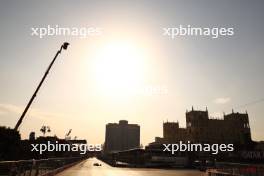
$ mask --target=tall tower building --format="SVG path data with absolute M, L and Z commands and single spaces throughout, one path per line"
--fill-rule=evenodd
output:
M 120 120 L 118 124 L 116 123 L 108 123 L 106 126 L 105 141 L 104 150 L 108 152 L 121 151 L 140 147 L 140 126 L 136 124 L 128 124 L 128 121 L 124 120 Z

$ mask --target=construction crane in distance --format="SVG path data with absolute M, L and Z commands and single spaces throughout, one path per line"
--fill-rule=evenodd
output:
M 70 135 L 72 131 L 72 129 L 71 129 L 66 133 L 65 138 L 65 140 L 70 140 L 71 139 Z

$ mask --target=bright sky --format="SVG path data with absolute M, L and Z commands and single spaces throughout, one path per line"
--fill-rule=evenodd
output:
M 153 141 L 155 136 L 162 136 L 162 122 L 166 120 L 180 122 L 180 126 L 185 127 L 185 111 L 193 105 L 195 109 L 204 109 L 207 105 L 210 116 L 221 117 L 223 112 L 230 113 L 233 107 L 235 111 L 244 112 L 248 110 L 253 140 L 264 140 L 262 124 L 264 111 L 263 101 L 251 104 L 249 103 L 264 99 L 264 87 L 263 74 L 264 60 L 264 37 L 263 32 L 264 4 L 262 0 L 244 1 L 213 1 L 209 0 L 169 1 L 79 1 L 35 1 L 0 1 L 0 40 L 0 124 L 13 128 L 41 78 L 45 70 L 62 43 L 67 40 L 70 44 L 69 48 L 60 55 L 23 122 L 20 129 L 23 138 L 28 138 L 30 131 L 36 131 L 40 135 L 39 129 L 44 125 L 49 125 L 52 131 L 50 135 L 64 136 L 68 130 L 72 128 L 72 137 L 85 138 L 91 143 L 103 143 L 106 123 L 117 122 L 121 119 L 125 119 L 132 123 L 138 123 L 141 127 L 141 142 L 145 145 Z M 233 27 L 235 31 L 235 36 L 216 39 L 202 37 L 183 37 L 172 40 L 162 35 L 164 27 L 175 27 L 181 24 L 203 27 Z M 102 35 L 81 39 L 77 37 L 49 36 L 41 39 L 36 36 L 31 36 L 31 27 L 47 27 L 47 25 L 58 25 L 62 27 L 101 27 Z M 146 91 L 153 89 L 152 93 Z

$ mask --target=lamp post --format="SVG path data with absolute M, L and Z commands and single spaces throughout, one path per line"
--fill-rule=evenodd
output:
M 65 42 L 61 45 L 60 50 L 58 50 L 55 56 L 50 64 L 47 69 L 39 84 L 38 85 L 38 86 L 35 91 L 28 103 L 23 112 L 16 125 L 14 129 L 15 130 L 17 131 L 23 120 L 23 119 L 25 116 L 28 110 L 36 96 L 40 88 L 48 74 L 58 55 L 61 53 L 62 49 L 67 50 L 67 48 L 69 44 L 70 43 Z

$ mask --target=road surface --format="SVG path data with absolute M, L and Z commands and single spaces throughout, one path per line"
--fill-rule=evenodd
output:
M 135 168 L 124 168 L 112 167 L 95 158 L 90 158 L 58 174 L 57 176 L 200 176 L 204 175 L 204 173 L 199 171 L 191 170 L 180 170 L 182 169 L 176 170 L 155 169 Z M 93 166 L 94 163 L 99 163 L 103 165 L 101 166 Z

